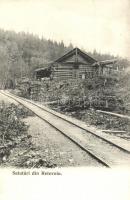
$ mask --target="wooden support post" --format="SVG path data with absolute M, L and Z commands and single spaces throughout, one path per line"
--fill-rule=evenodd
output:
M 76 55 L 75 62 L 78 62 L 78 56 L 77 47 L 76 49 Z

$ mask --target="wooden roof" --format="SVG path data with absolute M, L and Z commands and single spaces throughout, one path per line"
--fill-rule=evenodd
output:
M 98 65 L 107 67 L 108 65 L 115 64 L 117 61 L 117 59 L 112 59 L 110 60 L 98 61 L 93 64 L 93 66 L 94 66 Z M 110 65 L 109 67 L 111 67 Z
M 96 62 L 98 62 L 93 58 L 91 57 L 87 54 L 82 51 L 78 48 L 75 48 L 69 52 L 56 60 L 53 62 L 60 63 L 65 62 L 72 57 L 75 56 L 75 60 L 73 62 L 77 63 L 81 61 L 80 60 L 79 57 L 83 58 L 85 62 L 86 61 L 88 63 L 92 64 Z

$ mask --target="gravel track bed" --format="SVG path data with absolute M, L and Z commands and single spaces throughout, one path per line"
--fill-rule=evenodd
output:
M 31 126 L 29 128 L 29 133 L 32 137 L 32 141 L 34 145 L 34 146 L 39 147 L 42 157 L 45 158 L 58 166 L 62 166 L 60 167 L 67 166 L 101 166 L 101 164 L 100 164 L 89 155 L 83 151 L 64 136 L 59 132 L 57 131 L 48 124 L 42 120 L 37 117 L 29 117 L 24 120 L 24 121 Z
M 92 151 L 95 155 L 101 158 L 105 161 L 111 166 L 122 165 L 130 165 L 130 156 L 125 153 L 119 149 L 106 142 L 101 139 L 97 139 L 97 137 L 67 122 L 62 119 L 57 118 L 57 117 L 52 114 L 47 112 L 48 111 L 41 111 L 41 109 L 32 105 L 27 102 L 23 104 L 26 105 L 35 112 L 41 117 L 44 117 L 48 121 L 59 129 L 63 131 L 68 135 L 72 137 L 82 143 L 82 145 L 86 147 Z
M 7 104 L 11 103 L 15 103 L 13 104 L 18 105 L 18 102 L 14 101 L 16 100 L 10 99 L 10 98 L 6 96 L 1 93 L 0 94 L 0 103 L 4 102 L 5 103 L 9 103 Z
M 41 119 L 35 116 L 31 117 L 28 117 L 23 119 L 24 122 L 28 125 L 29 125 L 28 134 L 32 136 L 32 141 L 34 148 L 38 149 L 38 154 L 45 160 L 55 164 L 59 167 L 74 166 L 94 166 L 92 167 L 102 166 L 88 154 L 82 150 L 59 132 L 57 131 L 48 124 Z M 0 103 L 4 102 L 8 104 L 13 103 L 17 105 L 19 104 L 19 103 L 12 99 L 0 93 Z M 10 161 L 7 165 L 9 167 L 12 161 L 13 163 L 14 157 L 18 157 L 18 154 L 23 151 L 23 147 L 15 150 L 13 150 L 12 156 L 10 156 Z
M 40 117 L 43 118 L 57 128 L 67 134 L 67 135 L 81 143 L 82 145 L 88 149 L 95 155 L 106 162 L 111 166 L 120 165 L 130 165 L 130 156 L 119 149 L 110 144 L 103 140 L 98 138 L 90 133 L 79 128 L 67 122 L 62 119 L 60 119 L 52 114 L 47 112 L 47 111 L 42 110 L 39 108 L 29 103 L 22 100 L 20 100 L 23 105 L 28 107 L 30 109 Z M 59 131 L 58 134 L 58 141 L 61 147 L 61 141 L 59 138 Z M 45 128 L 48 129 L 49 130 L 47 134 L 48 135 L 50 135 L 50 131 L 49 128 Z M 54 128 L 51 127 L 53 130 L 54 133 Z M 44 128 L 43 128 L 44 131 L 46 129 Z M 76 151 L 76 155 L 77 157 L 77 153 Z M 40 138 L 42 137 L 40 136 L 39 136 Z M 71 159 L 70 157 L 69 161 Z

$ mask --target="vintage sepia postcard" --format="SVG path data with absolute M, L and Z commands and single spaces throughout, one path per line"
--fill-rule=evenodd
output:
M 27 200 L 55 199 L 110 200 L 126 200 L 130 199 L 130 82 L 130 0 L 65 0 L 0 0 L 0 200 Z

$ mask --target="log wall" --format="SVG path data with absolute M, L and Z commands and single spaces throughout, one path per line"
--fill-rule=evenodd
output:
M 55 68 L 53 72 L 53 78 L 56 79 L 62 80 L 63 78 L 63 80 L 70 79 L 82 79 L 83 77 L 87 78 L 88 77 L 98 76 L 98 69 L 96 67 L 92 67 L 92 66 L 88 64 L 89 65 L 79 65 L 78 68 L 76 68 L 72 65 L 68 64 L 58 64 Z

